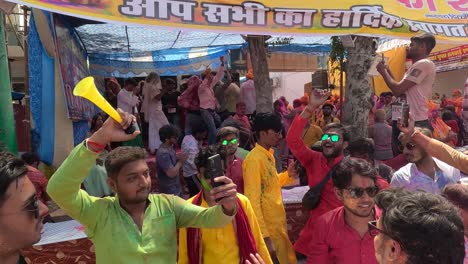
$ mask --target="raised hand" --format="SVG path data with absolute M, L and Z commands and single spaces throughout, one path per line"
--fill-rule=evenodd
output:
M 128 141 L 133 139 L 140 134 L 140 131 L 136 131 L 132 134 L 126 134 L 125 129 L 132 125 L 132 122 L 136 121 L 136 117 L 128 113 L 124 112 L 120 109 L 117 109 L 117 111 L 120 115 L 123 121 L 120 123 L 109 117 L 104 123 L 101 128 L 92 135 L 89 140 L 103 145 L 107 145 L 111 142 L 117 142 Z
M 397 124 L 400 131 L 404 133 L 405 135 L 409 135 L 409 136 L 413 134 L 415 126 L 415 122 L 411 113 L 409 113 L 408 126 L 409 127 L 403 127 L 403 120 L 402 122 L 401 118 L 398 118 Z
M 211 196 L 215 199 L 213 200 L 219 199 L 218 204 L 223 206 L 224 212 L 228 215 L 233 215 L 237 204 L 237 186 L 233 183 L 231 179 L 225 176 L 220 176 L 222 177 L 217 177 L 213 180 L 218 183 L 222 183 L 222 185 L 214 188 L 211 191 Z
M 313 108 L 310 110 L 314 110 L 317 107 L 323 104 L 329 97 L 331 93 L 329 91 L 325 90 L 317 89 L 313 89 L 309 97 L 309 102 L 308 107 L 309 107 Z

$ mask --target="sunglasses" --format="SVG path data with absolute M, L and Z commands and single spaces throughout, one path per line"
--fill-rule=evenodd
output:
M 409 142 L 404 145 L 400 145 L 400 151 L 403 151 L 404 147 L 405 148 L 411 151 L 414 149 L 415 149 L 416 145 L 416 144 Z
M 368 222 L 368 231 L 370 236 L 374 237 L 381 233 L 390 237 L 386 232 L 382 230 L 377 227 L 377 220 L 373 220 Z
M 25 211 L 32 212 L 35 218 L 38 219 L 39 217 L 39 201 L 37 197 L 38 196 L 34 196 L 32 200 L 22 209 Z
M 380 189 L 376 186 L 372 186 L 374 187 L 360 188 L 362 187 L 348 188 L 347 189 L 350 193 L 351 197 L 355 199 L 360 198 L 364 195 L 364 192 L 366 192 L 368 196 L 372 198 L 376 196 Z
M 31 212 L 35 218 L 36 219 L 40 218 L 39 217 L 39 201 L 37 197 L 38 196 L 33 196 L 31 200 L 29 201 L 27 205 L 22 208 L 21 211 Z M 10 213 L 5 215 L 14 215 L 22 213 L 20 212 L 16 213 Z
M 230 142 L 232 145 L 236 145 L 238 143 L 238 139 L 236 138 L 229 140 L 224 140 L 220 143 L 224 146 L 227 146 Z
M 378 235 L 379 234 L 383 234 L 389 237 L 395 241 L 399 244 L 401 248 L 403 248 L 400 242 L 401 241 L 399 241 L 393 237 L 388 233 L 383 230 L 378 228 L 377 225 L 377 220 L 373 220 L 368 222 L 368 232 L 371 237 L 374 237 Z
M 340 137 L 339 135 L 335 134 L 330 134 L 326 133 L 322 136 L 321 140 L 324 141 L 328 140 L 330 137 L 331 142 L 335 142 L 335 143 L 339 141 Z

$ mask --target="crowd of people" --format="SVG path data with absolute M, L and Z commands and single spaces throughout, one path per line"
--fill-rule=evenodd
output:
M 340 101 L 327 90 L 313 90 L 309 95 L 294 100 L 292 106 L 284 97 L 272 102 L 272 113 L 256 113 L 254 77 L 250 71 L 244 83 L 239 84 L 239 75 L 226 69 L 223 57 L 216 73 L 208 69 L 200 75 L 184 79 L 179 93 L 176 81 L 151 73 L 139 83 L 133 79 L 126 79 L 123 90 L 116 79 L 108 79 L 105 96 L 118 110 L 123 122 L 119 123 L 100 114 L 93 118 L 87 139 L 77 145 L 49 181 L 37 168 L 39 158 L 30 152 L 19 158 L 5 151 L 0 154 L 0 256 L 2 263 L 22 263 L 21 250 L 39 241 L 44 222 L 53 220 L 48 216 L 47 201 L 52 200 L 70 216 L 85 226 L 87 235 L 94 243 L 97 263 L 271 263 L 292 264 L 300 262 L 315 263 L 399 263 L 468 264 L 468 185 L 462 183 L 464 173 L 468 173 L 468 156 L 453 147 L 467 144 L 464 118 L 468 108 L 459 91 L 454 91 L 454 98 L 439 100 L 432 96 L 436 66 L 427 58 L 435 44 L 434 36 L 423 34 L 412 38 L 406 55 L 414 64 L 398 82 L 383 61 L 377 68 L 391 90 L 373 99 L 373 108 L 369 112 L 368 138 L 355 138 L 346 126 L 340 123 Z M 281 190 L 286 185 L 307 185 L 311 188 L 302 201 L 310 211 L 309 219 L 293 246 L 288 236 L 286 215 Z M 224 176 L 214 177 L 212 157 L 221 157 Z M 402 104 L 408 104 L 411 112 L 407 124 L 401 118 Z M 140 123 L 141 130 L 128 135 L 124 131 L 133 122 Z M 148 168 L 148 153 L 155 156 L 156 168 Z M 158 181 L 158 193 L 152 193 L 152 181 Z M 156 170 L 156 177 L 151 179 L 150 170 Z M 468 90 L 468 78 L 464 89 Z

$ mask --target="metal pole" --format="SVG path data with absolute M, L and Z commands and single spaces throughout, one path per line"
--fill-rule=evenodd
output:
M 28 49 L 28 45 L 27 41 L 28 31 L 28 18 L 27 20 L 28 13 L 31 9 L 28 7 L 23 5 L 22 8 L 23 12 L 24 30 L 24 38 L 23 42 L 24 52 L 24 63 L 25 67 L 24 76 L 24 81 L 25 103 L 25 116 L 24 125 L 26 129 L 26 142 L 28 152 L 32 151 L 31 132 L 31 121 L 30 104 L 29 81 L 29 72 Z

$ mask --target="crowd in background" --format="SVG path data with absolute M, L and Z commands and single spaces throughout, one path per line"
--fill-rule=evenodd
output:
M 175 80 L 151 72 L 145 80 L 126 79 L 122 87 L 114 77 L 107 81 L 105 98 L 118 109 L 124 121 L 120 125 L 100 114 L 93 117 L 88 139 L 76 147 L 47 184 L 36 168 L 38 159 L 32 155 L 22 157 L 28 165 L 6 154 L 0 165 L 0 172 L 14 179 L 26 173 L 36 189 L 33 210 L 37 223 L 45 220 L 48 214 L 41 204 L 51 198 L 71 216 L 82 223 L 95 244 L 97 263 L 138 263 L 142 261 L 191 263 L 296 263 L 301 260 L 311 263 L 461 263 L 466 260 L 468 217 L 468 185 L 463 184 L 464 173 L 468 173 L 468 157 L 453 147 L 466 145 L 468 121 L 463 112 L 468 109 L 460 90 L 454 90 L 451 99 L 432 92 L 436 67 L 426 58 L 436 43 L 432 35 L 424 34 L 413 38 L 406 54 L 414 63 L 401 81 L 395 81 L 388 67 L 382 63 L 377 67 L 391 91 L 368 99 L 373 106 L 369 113 L 368 138 L 357 138 L 340 122 L 341 108 L 338 97 L 325 90 L 313 90 L 310 95 L 295 99 L 291 105 L 284 96 L 272 102 L 272 113 L 256 113 L 254 76 L 250 71 L 241 85 L 238 74 L 226 69 L 222 56 L 220 68 L 215 72 L 208 68 L 199 76 L 194 75 L 182 80 L 179 90 Z M 309 220 L 303 228 L 298 241 L 293 245 L 288 237 L 285 211 L 280 188 L 290 185 L 310 186 L 302 204 L 310 210 Z M 212 178 L 213 159 L 217 154 L 221 160 L 225 176 Z M 156 179 L 151 179 L 144 149 L 156 158 Z M 141 131 L 128 136 L 121 131 L 133 121 L 140 123 Z M 411 114 L 406 126 L 401 111 L 404 104 L 409 105 Z M 157 180 L 159 194 L 151 194 L 151 180 Z M 5 191 L 10 185 L 0 186 L 0 201 L 5 200 Z M 11 243 L 10 238 L 0 234 L 0 243 Z M 8 171 L 14 164 L 23 174 Z M 13 225 L 6 232 L 11 235 L 17 228 Z M 28 242 L 20 241 L 19 248 Z

